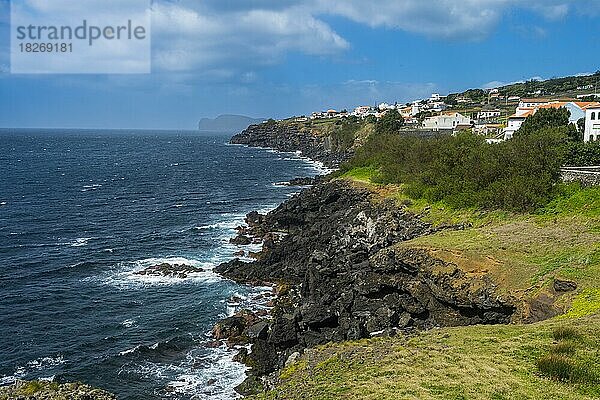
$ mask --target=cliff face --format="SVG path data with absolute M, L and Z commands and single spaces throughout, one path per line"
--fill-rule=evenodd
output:
M 253 340 L 252 353 L 243 357 L 252 368 L 251 375 L 265 375 L 282 367 L 290 356 L 307 348 L 333 341 L 355 340 L 379 334 L 390 334 L 440 326 L 507 323 L 516 309 L 512 304 L 496 295 L 494 283 L 485 276 L 469 277 L 455 265 L 434 258 L 426 250 L 404 249 L 394 245 L 435 231 L 432 227 L 391 203 L 374 201 L 367 190 L 354 188 L 341 180 L 318 185 L 301 193 L 265 216 L 253 213 L 248 216 L 249 227 L 242 234 L 262 237 L 266 242 L 257 262 L 245 263 L 237 260 L 218 266 L 218 272 L 237 281 L 246 282 L 278 282 L 282 288 L 270 321 Z
M 329 167 L 335 167 L 348 158 L 349 154 L 345 152 L 339 152 L 334 150 L 331 145 L 331 139 L 327 137 L 322 137 L 300 129 L 296 126 L 292 125 L 285 125 L 274 122 L 248 126 L 250 127 L 233 137 L 230 142 L 233 144 L 240 144 L 247 145 L 251 147 L 260 147 L 271 148 L 279 151 L 290 152 L 300 151 L 305 156 L 313 160 L 322 162 Z

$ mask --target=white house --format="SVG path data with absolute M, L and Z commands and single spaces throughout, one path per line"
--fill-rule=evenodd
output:
M 589 104 L 585 109 L 585 122 L 584 141 L 587 142 L 600 141 L 600 103 Z
M 412 106 L 411 115 L 414 116 L 420 113 L 421 111 L 421 105 L 419 101 L 414 101 L 412 104 Z
M 364 116 L 368 115 L 371 110 L 371 106 L 358 106 L 360 107 L 356 107 L 353 113 L 353 115 L 360 117 L 364 117 Z
M 404 119 L 407 119 L 413 116 L 412 111 L 413 111 L 413 107 L 411 106 L 407 106 L 405 107 L 398 107 L 398 110 L 401 115 Z
M 520 100 L 518 108 L 521 109 L 525 109 L 536 108 L 541 106 L 545 104 L 549 104 L 552 100 L 541 98 L 524 98 Z
M 477 117 L 478 120 L 486 120 L 493 119 L 497 118 L 501 116 L 501 111 L 499 110 L 482 110 L 478 112 Z
M 534 114 L 536 110 L 534 109 L 517 109 L 516 113 L 508 118 L 507 126 L 504 130 L 504 140 L 512 139 L 512 138 L 517 130 L 521 128 L 522 125 L 526 118 Z
M 447 105 L 443 102 L 442 101 L 438 101 L 436 102 L 429 102 L 427 105 L 427 109 L 432 111 L 439 112 L 443 111 L 447 109 Z
M 429 101 L 430 102 L 439 102 L 441 99 L 441 95 L 438 93 L 433 93 L 430 98 Z
M 452 130 L 459 126 L 470 126 L 471 122 L 470 118 L 466 117 L 459 113 L 455 112 L 451 113 L 446 113 L 436 116 L 430 117 L 425 119 L 423 123 L 423 128 L 435 131 L 444 130 Z

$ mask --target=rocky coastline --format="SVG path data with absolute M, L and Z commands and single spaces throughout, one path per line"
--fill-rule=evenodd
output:
M 254 285 L 275 284 L 277 289 L 272 311 L 266 319 L 244 312 L 217 324 L 214 335 L 233 344 L 249 344 L 250 350 L 243 348 L 235 359 L 250 367 L 246 381 L 236 389 L 243 395 L 255 394 L 276 384 L 279 370 L 293 362 L 306 350 L 322 344 L 367 338 L 382 335 L 409 334 L 414 331 L 446 326 L 509 323 L 517 308 L 511 301 L 498 295 L 496 285 L 486 276 L 472 277 L 453 264 L 437 259 L 423 249 L 407 249 L 398 245 L 405 241 L 436 232 L 435 228 L 391 201 L 382 200 L 368 190 L 340 180 L 318 182 L 265 215 L 253 212 L 246 217 L 247 226 L 238 228 L 243 241 L 263 241 L 262 251 L 254 255 L 255 261 L 246 262 L 236 259 L 216 267 L 218 273 L 239 283 Z M 442 229 L 462 229 L 458 226 Z
M 230 144 L 239 144 L 254 147 L 269 148 L 284 152 L 301 152 L 303 156 L 322 163 L 329 168 L 335 168 L 348 159 L 352 154 L 350 150 L 336 150 L 332 144 L 333 140 L 329 137 L 316 135 L 309 131 L 300 129 L 298 126 L 290 126 L 279 124 L 275 122 L 268 122 L 256 125 L 252 125 L 232 138 Z

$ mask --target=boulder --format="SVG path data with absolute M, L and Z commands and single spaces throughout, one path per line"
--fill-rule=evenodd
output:
M 205 271 L 203 269 L 183 264 L 175 264 L 163 263 L 148 267 L 140 271 L 134 272 L 135 275 L 146 276 L 173 277 L 183 279 L 187 278 L 189 274 L 196 273 Z
M 251 238 L 245 235 L 239 235 L 231 239 L 230 240 L 231 245 L 232 244 L 246 246 L 244 245 L 249 245 L 253 242 Z
M 574 291 L 576 290 L 578 286 L 576 282 L 571 281 L 567 280 L 555 279 L 553 285 L 555 291 L 558 292 L 569 292 Z

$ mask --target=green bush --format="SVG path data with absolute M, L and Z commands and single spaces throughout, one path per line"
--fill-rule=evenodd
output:
M 376 132 L 381 134 L 382 133 L 397 133 L 404 125 L 404 119 L 398 111 L 394 109 L 395 110 L 388 110 L 376 123 Z
M 586 143 L 580 142 L 571 142 L 566 145 L 565 165 L 578 167 L 587 166 L 596 166 L 600 165 L 600 141 Z
M 591 383 L 590 380 L 594 380 L 587 371 L 579 366 L 571 359 L 562 355 L 550 354 L 541 358 L 537 362 L 537 367 L 541 373 L 549 377 L 563 382 L 578 383 Z
M 462 132 L 454 136 L 440 136 L 428 139 L 396 134 L 382 134 L 372 136 L 351 161 L 343 167 L 343 172 L 360 167 L 375 167 L 380 173 L 372 180 L 382 183 L 403 183 L 409 196 L 434 202 L 442 200 L 454 207 L 502 208 L 521 211 L 532 210 L 547 203 L 559 179 L 562 154 L 561 144 L 564 140 L 564 130 L 557 128 L 546 128 L 531 134 L 519 136 L 512 140 L 492 145 L 486 143 L 484 139 L 469 132 Z

